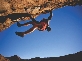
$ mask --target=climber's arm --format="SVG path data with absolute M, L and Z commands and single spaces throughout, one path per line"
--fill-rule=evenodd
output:
M 24 34 L 28 34 L 32 32 L 38 28 L 38 27 L 33 26 L 33 27 L 28 30 L 24 32 Z
M 47 20 L 50 21 L 53 15 L 51 10 L 50 12 L 50 15 Z

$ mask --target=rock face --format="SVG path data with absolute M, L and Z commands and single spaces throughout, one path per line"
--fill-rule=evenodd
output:
M 0 54 L 0 61 L 10 61 L 10 60 L 6 58 Z
M 5 57 L 11 61 L 20 61 L 22 59 L 16 55 L 9 57 Z
M 2 57 L 4 56 L 0 55 L 0 61 L 82 61 L 82 51 L 78 52 L 74 54 L 71 54 L 63 56 L 58 57 L 54 57 L 42 58 L 38 57 L 29 59 L 22 59 L 16 55 L 9 57 Z
M 66 6 L 71 6 L 82 5 L 82 0 L 0 0 L 0 31 L 2 31 L 8 28 L 13 24 L 14 24 L 13 20 L 26 20 L 30 19 L 28 15 L 26 16 L 23 15 L 26 14 L 32 14 L 30 15 L 34 18 L 40 15 L 41 14 L 46 14 L 45 10 L 51 10 L 59 8 Z M 19 17 L 14 17 L 14 16 L 18 16 Z M 22 14 L 21 15 L 21 16 L 18 15 Z

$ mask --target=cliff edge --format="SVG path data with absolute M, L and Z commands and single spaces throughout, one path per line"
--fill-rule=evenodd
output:
M 11 25 L 15 23 L 15 22 L 12 21 L 14 20 L 18 20 L 19 21 L 26 20 L 30 19 L 28 15 L 29 14 L 31 14 L 32 17 L 35 18 L 41 14 L 46 14 L 45 10 L 53 10 L 67 6 L 74 6 L 78 5 L 81 6 L 82 4 L 82 0 L 0 0 L 0 32 L 10 27 Z

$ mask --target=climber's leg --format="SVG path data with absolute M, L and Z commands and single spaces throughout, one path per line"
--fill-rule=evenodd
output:
M 32 21 L 22 24 L 21 25 L 18 21 L 17 23 L 18 28 L 19 27 L 24 26 L 29 26 L 27 25 L 32 24 Z
M 24 32 L 15 32 L 16 34 L 17 35 L 21 37 L 24 37 L 25 34 L 27 34 L 31 33 L 38 28 L 35 26 L 34 26 L 28 30 Z
M 36 22 L 36 20 L 30 16 L 32 15 L 30 13 L 29 15 L 30 19 L 34 22 Z
M 24 37 L 24 33 L 22 32 L 15 32 L 15 34 L 21 37 Z

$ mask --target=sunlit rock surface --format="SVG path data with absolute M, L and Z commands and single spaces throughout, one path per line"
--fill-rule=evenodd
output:
M 45 10 L 51 10 L 64 7 L 67 6 L 73 6 L 80 5 L 81 7 L 82 3 L 82 0 L 0 0 L 0 31 L 2 31 L 8 28 L 13 24 L 14 24 L 13 20 L 18 20 L 18 21 L 22 20 L 26 20 L 30 19 L 28 15 L 26 14 L 31 14 L 33 18 L 34 18 L 40 15 L 41 14 L 46 14 Z

